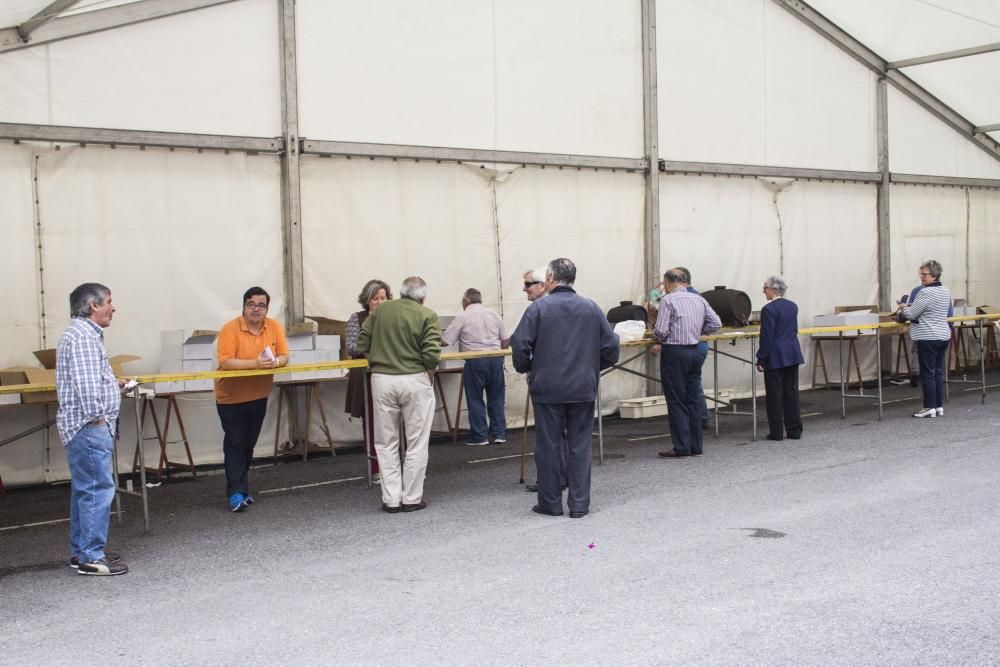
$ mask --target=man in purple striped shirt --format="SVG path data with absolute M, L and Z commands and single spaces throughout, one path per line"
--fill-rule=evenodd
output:
M 664 286 L 667 293 L 660 301 L 658 317 L 654 328 L 655 336 L 662 346 L 660 357 L 661 381 L 668 406 L 668 420 L 674 448 L 658 455 L 670 459 L 702 455 L 703 439 L 700 416 L 700 403 L 705 400 L 700 390 L 701 372 L 704 357 L 698 349 L 700 336 L 714 332 L 721 327 L 721 320 L 704 298 L 687 290 L 690 278 L 685 269 L 676 266 L 664 274 Z

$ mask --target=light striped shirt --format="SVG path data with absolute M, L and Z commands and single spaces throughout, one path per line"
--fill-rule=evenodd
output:
M 946 320 L 951 306 L 951 296 L 949 291 L 940 284 L 932 284 L 920 290 L 909 307 L 905 308 L 902 312 L 905 318 L 911 321 L 909 333 L 912 340 L 949 340 L 951 336 L 951 331 Z
M 683 289 L 675 289 L 660 300 L 659 311 L 654 330 L 657 339 L 662 343 L 668 345 L 694 345 L 698 343 L 700 336 L 714 332 L 721 327 L 721 320 L 705 299 L 699 295 Z
M 457 315 L 442 335 L 442 339 L 446 345 L 451 345 L 457 341 L 461 352 L 501 349 L 501 342 L 509 338 L 504 322 L 496 312 L 486 308 L 481 303 L 474 303 L 467 306 L 462 312 Z
M 105 351 L 103 333 L 99 325 L 87 318 L 74 317 L 58 342 L 56 368 L 56 382 L 58 402 L 57 427 L 64 445 L 68 444 L 85 425 L 103 417 L 114 434 L 120 408 L 121 396 L 118 384 Z

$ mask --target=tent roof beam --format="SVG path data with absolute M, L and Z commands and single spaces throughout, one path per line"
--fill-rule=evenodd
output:
M 252 153 L 281 153 L 284 145 L 282 138 L 275 138 L 183 133 L 79 127 L 0 123 L 0 139 L 19 141 L 33 141 L 72 144 L 87 144 L 121 146 L 177 148 L 201 150 L 237 151 Z
M 79 0 L 55 0 L 39 12 L 16 27 L 17 32 L 22 41 L 27 42 L 31 33 L 44 24 L 79 2 Z
M 1000 42 L 956 50 L 896 61 L 888 62 L 886 67 L 891 70 L 931 63 L 952 59 L 960 58 L 993 52 L 1000 51 Z
M 881 181 L 881 172 L 875 172 L 771 166 L 737 164 L 675 161 L 661 160 L 660 171 L 669 174 L 721 175 L 726 176 L 787 178 L 806 179 L 824 181 L 836 181 L 866 183 L 877 183 Z
M 0 29 L 0 53 L 62 40 L 195 10 L 236 1 L 234 0 L 140 0 L 135 2 L 103 9 L 76 14 L 44 21 L 33 27 L 30 33 L 30 41 L 25 41 L 20 32 L 22 26 Z
M 1000 143 L 983 133 L 977 133 L 974 124 L 898 70 L 889 69 L 887 61 L 806 3 L 801 0 L 772 0 L 817 32 L 893 85 L 898 89 L 996 160 L 1000 161 Z
M 1000 130 L 1000 123 L 990 124 L 991 125 L 978 126 L 975 128 L 975 132 L 982 133 Z

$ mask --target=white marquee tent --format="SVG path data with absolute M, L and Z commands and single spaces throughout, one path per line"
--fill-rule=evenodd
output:
M 1000 182 L 1000 5 L 990 0 L 489 0 L 7 0 L 1 7 L 0 70 L 0 212 L 5 250 L 0 272 L 12 302 L 0 325 L 0 368 L 30 363 L 32 350 L 54 346 L 68 319 L 66 294 L 79 282 L 98 281 L 111 286 L 119 312 L 107 335 L 108 352 L 141 354 L 131 372 L 157 372 L 160 330 L 214 328 L 237 314 L 243 289 L 260 283 L 275 296 L 271 316 L 293 322 L 310 313 L 346 320 L 362 284 L 373 276 L 397 285 L 405 275 L 421 274 L 430 284 L 429 307 L 454 315 L 464 288 L 475 285 L 513 328 L 527 304 L 519 289 L 522 272 L 561 255 L 577 261 L 579 290 L 606 308 L 640 297 L 666 266 L 686 265 L 700 289 L 722 284 L 746 291 L 760 308 L 759 283 L 771 273 L 784 273 L 805 325 L 837 304 L 887 304 L 914 284 L 921 259 L 941 260 L 953 295 L 979 305 L 1000 300 Z M 55 432 L 41 431 L 0 448 L 0 475 L 8 485 L 67 479 L 65 458 Z M 221 437 L 210 394 L 189 394 L 181 402 L 198 463 L 221 461 Z M 0 407 L 0 441 L 55 416 L 51 407 Z M 343 387 L 334 382 L 322 392 L 338 440 L 360 440 L 360 426 L 342 415 Z M 643 381 L 616 373 L 604 387 L 604 411 L 646 390 Z M 724 367 L 719 384 L 739 394 L 750 387 L 745 367 Z M 509 370 L 508 413 L 515 424 L 524 403 L 523 383 Z

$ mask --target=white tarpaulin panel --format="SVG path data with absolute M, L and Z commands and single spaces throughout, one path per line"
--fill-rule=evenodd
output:
M 949 106 L 975 124 L 981 126 L 995 123 L 1000 105 L 1000 51 L 963 58 L 937 62 L 904 69 L 904 73 L 926 89 L 933 90 L 938 97 L 948 101 Z
M 238 135 L 273 136 L 280 134 L 279 60 L 277 7 L 271 0 L 244 0 L 0 55 L 0 98 L 7 100 L 1 120 L 7 122 Z
M 969 189 L 969 235 L 968 286 L 967 299 L 971 305 L 985 305 L 1000 306 L 1000 226 L 1000 192 L 993 190 Z
M 660 153 L 668 159 L 856 170 L 874 169 L 873 77 L 865 68 L 769 0 L 735 3 L 726 1 L 660 0 L 657 5 Z
M 937 188 L 925 186 L 892 186 L 890 203 L 892 220 L 891 231 L 891 292 L 896 300 L 919 283 L 919 265 L 931 258 L 941 263 L 943 268 L 942 282 L 951 292 L 953 298 L 966 298 L 966 280 L 967 232 L 968 228 L 966 190 L 957 188 Z
M 32 164 L 35 158 L 29 147 L 22 146 L 0 145 L 0 172 L 4 173 L 0 181 L 0 217 L 3 221 L 3 243 L 6 248 L 17 250 L 5 252 L 3 261 L 0 261 L 0 282 L 14 288 L 7 291 L 8 308 L 6 316 L 0 320 L 0 368 L 24 364 L 33 359 L 31 352 L 39 347 L 40 337 L 38 313 L 39 309 L 40 293 L 37 287 L 38 273 L 36 261 L 32 204 Z
M 975 146 L 937 118 L 891 86 L 888 90 L 889 154 L 890 168 L 893 172 L 983 178 L 1000 178 L 1000 163 Z
M 643 149 L 639 3 L 567 0 L 539 3 L 524 1 L 497 3 L 481 0 L 338 2 L 303 0 L 297 2 L 299 59 L 300 127 L 302 136 L 320 139 L 610 155 L 638 156 Z

